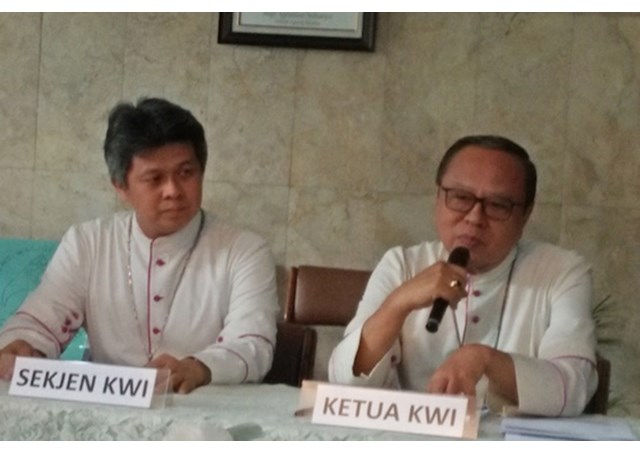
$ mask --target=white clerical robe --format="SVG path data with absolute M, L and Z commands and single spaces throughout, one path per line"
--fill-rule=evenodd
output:
M 440 260 L 446 260 L 447 253 L 441 242 L 427 242 L 408 248 L 397 247 L 388 251 L 374 271 L 355 316 L 346 329 L 344 339 L 335 349 L 329 363 L 329 378 L 332 382 L 355 385 L 383 387 L 397 387 L 424 392 L 430 377 L 442 362 L 462 344 L 477 343 L 488 345 L 510 354 L 514 362 L 520 411 L 543 415 L 575 415 L 581 413 L 598 384 L 595 369 L 595 329 L 591 314 L 592 294 L 590 268 L 577 254 L 549 244 L 530 242 L 521 242 L 498 267 L 482 275 L 469 275 L 466 300 L 460 301 L 456 310 L 448 309 L 436 334 L 428 333 L 425 328 L 429 310 L 414 311 L 405 321 L 399 338 L 368 376 L 354 376 L 352 370 L 364 322 L 374 313 L 393 290 L 425 268 Z M 512 263 L 513 271 L 506 299 L 505 292 Z
M 108 219 L 99 219 L 71 227 L 62 240 L 37 289 L 29 295 L 15 316 L 8 321 L 0 333 L 0 348 L 19 337 L 50 357 L 57 357 L 81 325 L 87 329 L 92 358 L 95 362 L 140 366 L 163 352 L 179 358 L 194 356 L 211 369 L 212 384 L 260 381 L 270 368 L 275 344 L 278 307 L 274 264 L 268 244 L 253 233 L 233 229 L 220 222 L 210 213 L 200 213 L 185 227 L 175 234 L 151 240 L 143 234 L 132 212 L 121 212 Z

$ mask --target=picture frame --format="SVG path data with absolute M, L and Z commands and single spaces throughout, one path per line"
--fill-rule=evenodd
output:
M 280 46 L 287 47 L 363 51 L 373 52 L 375 42 L 376 20 L 376 13 L 314 13 L 310 12 L 292 13 L 219 13 L 218 44 L 235 44 L 265 46 Z

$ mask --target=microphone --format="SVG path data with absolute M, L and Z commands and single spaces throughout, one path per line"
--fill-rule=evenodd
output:
M 426 326 L 426 330 L 432 333 L 436 333 L 446 310 L 449 305 L 449 302 L 442 298 L 439 297 L 433 302 L 431 312 L 430 312 Z M 451 251 L 448 262 L 465 268 L 469 260 L 470 254 L 468 249 L 463 247 L 457 247 Z

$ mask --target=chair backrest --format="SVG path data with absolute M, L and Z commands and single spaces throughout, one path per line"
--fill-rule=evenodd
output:
M 312 379 L 317 337 L 314 329 L 307 326 L 278 322 L 276 344 L 273 361 L 271 369 L 262 382 L 274 384 L 279 383 L 300 387 L 304 379 Z
M 19 238 L 0 238 L 0 329 L 8 318 L 12 316 L 20 306 L 28 294 L 37 287 L 46 268 L 58 245 L 57 241 Z M 80 329 L 63 353 L 61 358 L 71 360 L 82 360 L 87 352 L 87 336 L 84 329 Z
M 596 354 L 596 368 L 598 376 L 598 386 L 594 395 L 586 407 L 584 412 L 588 414 L 601 414 L 606 415 L 608 407 L 609 392 L 610 382 L 611 366 L 610 362 L 599 354 Z
M 312 379 L 325 382 L 328 378 L 328 361 L 334 348 L 342 338 L 345 327 L 353 317 L 366 287 L 371 271 L 311 266 L 291 267 L 289 278 L 289 284 L 284 313 L 285 322 L 313 326 L 317 334 L 315 356 Z
M 311 266 L 291 267 L 284 318 L 287 322 L 303 324 L 345 326 L 353 318 L 370 276 L 371 271 Z
M 28 294 L 39 284 L 42 275 L 57 246 L 57 242 L 53 241 L 12 238 L 0 238 L 0 326 L 10 317 L 14 314 Z

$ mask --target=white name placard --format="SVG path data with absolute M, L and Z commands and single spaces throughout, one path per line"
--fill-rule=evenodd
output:
M 85 362 L 63 361 L 24 357 L 17 357 L 8 395 L 98 403 L 145 408 L 150 408 L 157 374 L 157 369 L 116 366 Z
M 413 433 L 462 438 L 477 438 L 478 422 L 475 407 L 475 399 L 463 396 L 438 395 L 421 393 L 345 386 L 317 383 L 316 393 L 312 416 L 312 423 Z

